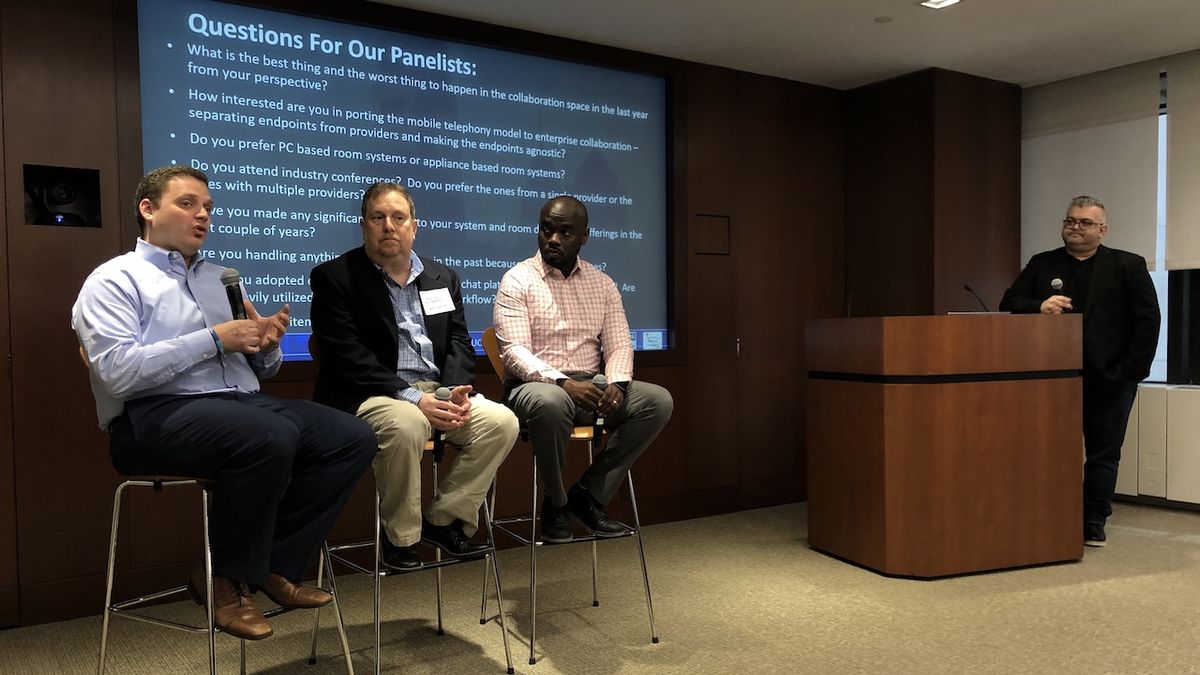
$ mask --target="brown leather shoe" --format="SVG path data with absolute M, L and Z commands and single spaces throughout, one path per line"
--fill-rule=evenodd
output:
M 333 598 L 331 594 L 319 588 L 295 583 L 275 573 L 269 573 L 261 589 L 270 599 L 281 607 L 290 608 L 315 608 L 322 607 L 330 603 Z
M 243 583 L 237 582 L 225 577 L 213 576 L 214 623 L 223 631 L 240 639 L 259 640 L 271 636 L 273 631 L 265 616 L 254 606 L 248 587 Z M 205 598 L 205 584 L 204 569 L 201 565 L 194 571 L 189 581 L 189 589 L 194 601 L 203 606 Z

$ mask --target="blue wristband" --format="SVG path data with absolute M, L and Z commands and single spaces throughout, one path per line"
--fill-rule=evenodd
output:
M 216 347 L 218 355 L 222 354 L 224 350 L 223 344 L 220 339 L 218 335 L 214 329 L 210 329 L 210 333 Z

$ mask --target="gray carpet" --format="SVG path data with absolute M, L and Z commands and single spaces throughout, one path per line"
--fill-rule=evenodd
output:
M 634 541 L 625 539 L 600 545 L 601 607 L 592 608 L 587 546 L 545 547 L 539 555 L 538 665 L 528 666 L 528 606 L 527 555 L 513 548 L 500 554 L 516 671 L 545 674 L 674 673 L 1169 673 L 1199 672 L 1200 514 L 1120 504 L 1108 525 L 1109 546 L 1087 550 L 1082 562 L 930 581 L 890 579 L 810 550 L 805 539 L 805 505 L 798 504 L 649 527 L 645 533 L 660 644 L 651 645 Z M 445 569 L 446 636 L 435 635 L 434 577 L 431 572 L 391 578 L 384 581 L 383 671 L 413 673 L 504 673 L 504 653 L 498 627 L 478 624 L 482 562 Z M 94 673 L 101 621 L 92 618 L 0 632 L 0 673 Z M 204 638 L 115 618 L 108 665 L 112 673 L 205 672 Z M 336 634 L 324 613 L 317 666 L 306 665 L 312 612 L 294 612 L 274 619 L 275 637 L 247 645 L 249 671 L 263 673 L 342 673 Z M 355 667 L 360 672 L 371 672 L 370 581 L 363 575 L 339 576 Z M 237 672 L 237 641 L 219 636 L 220 672 Z M 200 611 L 188 602 L 156 608 L 157 612 L 197 618 Z

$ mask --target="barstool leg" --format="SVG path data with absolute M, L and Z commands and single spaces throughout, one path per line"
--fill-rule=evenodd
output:
M 314 610 L 314 619 L 311 633 L 310 656 L 308 661 L 309 665 L 315 665 L 317 661 L 316 653 L 321 611 L 320 606 Z M 323 576 L 326 557 L 319 554 L 316 582 L 317 587 L 321 587 L 323 582 Z M 331 582 L 332 582 L 333 572 L 331 566 L 330 571 Z M 327 551 L 327 542 L 324 547 Z
M 536 570 L 536 551 L 538 522 L 537 483 L 537 469 L 535 460 L 532 473 L 532 484 L 531 529 L 529 541 L 530 569 L 530 650 L 529 665 L 536 664 L 535 650 L 536 644 L 536 589 L 537 585 Z
M 502 598 L 502 591 L 498 566 L 498 559 L 492 522 L 492 513 L 485 498 L 483 505 L 485 519 L 488 535 L 488 540 L 491 545 L 491 553 L 485 557 L 485 573 L 489 560 L 493 561 L 492 570 L 496 587 L 496 594 L 499 616 L 499 622 L 501 629 L 506 657 L 507 671 L 508 675 L 512 675 L 515 671 L 513 666 L 505 615 Z M 481 624 L 486 622 L 481 616 Z M 485 579 L 485 593 L 486 591 L 486 577 Z
M 212 553 L 210 533 L 209 508 L 209 498 L 208 491 L 201 486 L 202 500 L 202 517 L 206 595 L 206 614 L 208 633 L 209 669 L 210 675 L 216 675 L 216 630 L 214 613 Z M 244 641 L 242 641 L 243 651 L 242 664 L 243 672 L 245 667 L 244 650 Z
M 486 624 L 486 615 L 488 602 L 487 597 L 488 584 L 491 562 L 491 557 L 485 556 L 485 565 L 483 573 L 483 578 L 481 596 L 480 625 Z M 490 514 L 494 513 L 495 499 L 495 495 L 497 488 L 497 480 L 493 478 L 489 496 L 485 496 L 484 502 L 488 509 L 489 518 L 488 525 L 489 537 L 493 546 L 493 551 L 495 551 L 495 540 L 490 519 Z
M 240 651 L 240 675 L 247 675 L 246 660 L 246 645 L 244 639 L 239 639 Z
M 373 671 L 375 675 L 379 675 L 381 666 L 381 619 L 380 615 L 381 597 L 381 572 L 380 567 L 381 545 L 381 528 L 380 497 L 377 490 L 375 503 L 374 536 L 373 614 L 373 634 L 374 666 Z
M 332 572 L 332 561 L 327 542 L 322 545 L 322 558 L 324 562 L 330 569 L 329 582 L 329 591 L 333 598 L 332 603 L 347 672 L 349 675 L 353 675 L 354 670 L 343 618 L 340 605 L 335 576 Z
M 107 568 L 105 601 L 102 625 L 102 632 L 98 668 L 98 674 L 103 675 L 105 671 L 106 652 L 114 578 L 115 554 L 121 503 L 124 491 L 129 482 L 125 481 L 117 489 L 114 496 L 113 513 L 110 534 L 109 554 Z
M 660 643 L 656 630 L 649 582 L 638 509 L 631 472 L 627 476 L 631 503 L 634 520 L 634 525 L 645 591 L 651 631 L 651 642 L 655 644 Z
M 599 607 L 598 588 L 598 566 L 597 543 L 594 539 L 590 544 L 591 552 L 592 574 L 593 607 Z M 593 451 L 598 442 L 598 436 L 595 436 L 588 444 L 588 463 L 590 467 L 594 462 L 594 456 Z
M 442 589 L 442 570 L 440 566 L 435 569 L 436 582 L 437 620 L 437 635 L 444 636 Z M 433 497 L 436 501 L 439 495 L 438 480 L 438 465 L 436 457 L 432 466 L 433 486 Z M 435 546 L 435 561 L 440 562 L 442 559 L 442 552 L 440 548 Z

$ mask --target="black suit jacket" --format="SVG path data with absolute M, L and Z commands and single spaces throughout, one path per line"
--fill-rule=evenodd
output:
M 1095 254 L 1086 298 L 1073 297 L 1070 287 L 1075 261 L 1064 247 L 1034 255 L 1005 294 L 999 309 L 1016 313 L 1038 313 L 1043 301 L 1055 293 L 1050 285 L 1054 278 L 1062 279 L 1065 285 L 1061 294 L 1071 297 L 1074 311 L 1083 313 L 1083 354 L 1085 371 L 1111 380 L 1138 382 L 1148 376 L 1157 345 L 1161 319 L 1156 290 L 1148 273 L 1145 259 L 1133 253 L 1101 246 Z
M 360 246 L 313 269 L 309 279 L 313 294 L 311 310 L 313 332 L 320 348 L 320 365 L 314 395 L 316 401 L 353 413 L 370 396 L 392 396 L 410 385 L 397 375 L 398 337 L 394 314 L 384 279 Z M 435 365 L 440 369 L 440 383 L 449 386 L 473 384 L 475 355 L 466 326 L 459 280 L 455 272 L 440 263 L 421 257 L 425 269 L 414 281 L 420 291 L 447 288 L 455 304 L 452 312 L 424 316 L 426 331 L 433 345 Z

